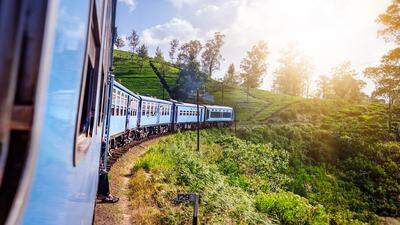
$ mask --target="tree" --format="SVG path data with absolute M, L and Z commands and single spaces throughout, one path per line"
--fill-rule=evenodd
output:
M 187 43 L 183 44 L 180 48 L 180 51 L 179 51 L 177 63 L 181 65 L 182 66 L 199 66 L 199 63 L 197 59 L 201 51 L 202 47 L 200 41 L 196 40 L 192 40 Z
M 400 27 L 400 1 L 398 0 L 393 0 L 392 4 L 388 6 L 385 13 L 382 14 L 378 16 L 377 22 L 383 25 L 385 27 L 384 28 L 378 31 L 378 34 L 383 37 L 386 41 L 393 41 L 397 44 L 400 44 L 400 31 L 399 33 Z
M 377 67 L 369 67 L 364 72 L 365 76 L 373 80 L 375 84 L 375 89 L 373 93 L 373 97 L 383 97 L 388 104 L 388 118 L 389 130 L 392 130 L 392 117 L 393 105 L 399 102 L 400 94 L 400 49 L 398 46 L 400 44 L 400 0 L 394 0 L 391 5 L 389 5 L 385 13 L 379 15 L 377 22 L 385 27 L 377 33 L 384 38 L 388 42 L 394 42 L 397 46 L 396 48 L 392 50 L 381 58 L 381 64 Z
M 332 91 L 331 81 L 329 77 L 327 76 L 321 75 L 323 76 L 320 76 L 318 81 L 317 82 L 317 88 L 318 86 L 317 92 L 317 96 L 324 99 L 330 98 L 332 95 L 333 89 Z
M 229 86 L 238 86 L 240 83 L 240 75 L 235 71 L 235 67 L 233 63 L 231 64 L 230 64 L 226 73 L 223 80 L 224 83 Z
M 193 40 L 182 45 L 179 50 L 178 58 L 177 63 L 181 67 L 181 71 L 179 72 L 175 90 L 174 92 L 174 96 L 182 100 L 184 100 L 188 97 L 192 95 L 196 89 L 199 89 L 204 86 L 204 83 L 207 78 L 206 74 L 200 71 L 200 64 L 197 59 L 201 51 L 202 47 L 201 43 L 197 40 Z
M 243 81 L 243 85 L 246 87 L 247 93 L 247 99 L 248 97 L 250 88 L 254 88 L 258 87 L 261 83 L 264 75 L 267 69 L 266 61 L 268 54 L 267 42 L 261 41 L 256 44 L 256 45 L 252 46 L 251 50 L 247 52 L 246 57 L 241 62 L 240 67 L 242 70 L 241 77 Z
M 313 70 L 313 67 L 308 58 L 303 55 L 296 49 L 294 45 L 289 45 L 289 47 L 281 52 L 281 55 L 278 61 L 280 65 L 275 72 L 275 78 L 273 82 L 273 88 L 276 92 L 289 95 L 298 96 L 308 96 L 309 92 L 309 82 L 310 76 Z
M 164 60 L 163 54 L 159 46 L 157 46 L 155 53 L 155 57 L 154 59 L 159 62 L 163 62 Z
M 162 76 L 165 76 L 168 71 L 168 66 L 165 62 L 163 54 L 159 46 L 157 46 L 155 53 L 155 58 L 154 56 L 155 61 L 159 63 L 159 67 L 158 69 Z
M 132 62 L 134 58 L 134 52 L 138 49 L 136 49 L 139 44 L 139 37 L 135 30 L 132 30 L 131 34 L 127 37 L 128 44 L 130 48 L 131 56 Z
M 173 62 L 174 64 L 175 58 L 175 54 L 177 49 L 179 45 L 179 41 L 176 39 L 174 39 L 170 41 L 170 45 L 169 56 L 172 64 Z
M 355 70 L 351 66 L 351 61 L 347 61 L 332 69 L 332 78 L 331 83 L 333 92 L 335 96 L 339 98 L 352 100 L 355 101 L 359 101 L 366 96 L 361 91 L 366 84 L 364 81 L 356 79 L 357 74 Z
M 115 42 L 115 45 L 117 49 L 120 49 L 124 47 L 125 45 L 124 41 L 121 37 L 117 35 Z M 119 58 L 118 56 L 117 58 Z
M 220 32 L 216 32 L 214 35 L 213 39 L 208 40 L 205 45 L 205 49 L 202 54 L 202 65 L 205 72 L 208 73 L 209 77 L 211 77 L 213 72 L 214 71 L 219 69 L 222 58 L 221 52 L 221 48 L 224 43 L 224 39 L 225 35 L 221 34 Z
M 123 39 L 119 36 L 117 36 L 115 43 L 115 47 L 116 45 L 117 49 L 120 49 L 124 47 L 125 45 L 125 43 Z
M 148 49 L 146 45 L 142 44 L 137 50 L 138 60 L 139 58 L 138 62 L 140 70 L 141 73 L 144 64 L 144 60 L 148 58 Z
M 377 67 L 372 67 L 366 68 L 364 72 L 365 76 L 373 80 L 375 84 L 375 89 L 373 93 L 372 92 L 372 97 L 380 97 L 384 99 L 388 104 L 388 118 L 389 129 L 392 130 L 392 116 L 393 106 L 399 101 L 400 97 L 400 67 L 398 61 L 400 53 L 400 49 L 396 48 L 390 52 L 386 55 L 382 57 L 381 61 L 381 65 Z

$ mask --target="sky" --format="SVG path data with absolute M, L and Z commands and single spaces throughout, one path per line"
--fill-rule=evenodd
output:
M 278 65 L 277 61 L 282 50 L 290 44 L 294 44 L 300 52 L 309 58 L 315 67 L 311 79 L 315 80 L 321 75 L 329 75 L 333 67 L 349 60 L 358 73 L 359 78 L 363 80 L 362 71 L 367 67 L 379 64 L 380 57 L 393 47 L 377 36 L 377 32 L 382 26 L 376 23 L 376 19 L 379 14 L 383 13 L 391 1 L 386 0 L 244 0 L 118 0 L 116 25 L 120 36 L 126 37 L 133 28 L 140 34 L 141 42 L 149 47 L 150 54 L 154 54 L 155 49 L 158 45 L 164 53 L 164 57 L 168 56 L 169 41 L 176 38 L 182 43 L 194 39 L 204 42 L 212 37 L 215 32 L 219 31 L 225 35 L 225 43 L 222 49 L 223 61 L 220 70 L 215 72 L 214 78 L 221 78 L 226 71 L 229 64 L 233 62 L 239 71 L 240 62 L 252 45 L 262 40 L 267 42 L 269 54 L 267 61 L 268 69 L 261 88 L 269 90 L 272 85 L 274 71 Z M 368 95 L 373 91 L 373 83 L 367 80 L 368 85 L 364 90 Z

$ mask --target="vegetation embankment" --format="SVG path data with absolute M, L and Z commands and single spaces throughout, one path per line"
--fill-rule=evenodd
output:
M 132 166 L 133 176 L 130 180 L 133 209 L 141 208 L 138 218 L 151 224 L 178 224 L 190 222 L 192 209 L 190 205 L 175 206 L 172 200 L 178 192 L 202 192 L 201 219 L 204 224 L 268 224 L 272 223 L 289 224 L 379 224 L 379 216 L 399 217 L 399 178 L 400 146 L 394 135 L 387 130 L 386 109 L 382 104 L 362 104 L 354 106 L 345 101 L 319 101 L 307 100 L 293 104 L 270 117 L 268 125 L 239 127 L 236 138 L 231 131 L 215 129 L 201 132 L 201 152 L 196 152 L 195 133 L 190 132 L 175 135 L 152 147 L 149 152 Z

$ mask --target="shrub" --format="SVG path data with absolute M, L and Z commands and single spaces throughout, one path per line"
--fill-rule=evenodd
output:
M 256 196 L 256 207 L 259 211 L 267 214 L 274 217 L 278 220 L 283 224 L 294 225 L 299 225 L 314 224 L 316 225 L 329 224 L 328 216 L 325 211 L 323 205 L 312 206 L 306 199 L 294 194 L 291 192 L 287 192 L 281 191 L 281 192 L 265 194 L 260 194 Z

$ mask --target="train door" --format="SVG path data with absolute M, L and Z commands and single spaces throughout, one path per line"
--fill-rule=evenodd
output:
M 161 107 L 163 106 L 159 103 L 155 103 L 156 105 L 156 116 L 157 118 L 156 123 L 159 124 L 160 122 L 160 107 Z
M 127 101 L 127 111 L 126 115 L 127 113 L 126 118 L 126 129 L 129 129 L 130 127 L 130 121 L 132 113 L 132 104 L 131 102 L 133 101 L 133 97 L 129 95 L 128 94 Z

